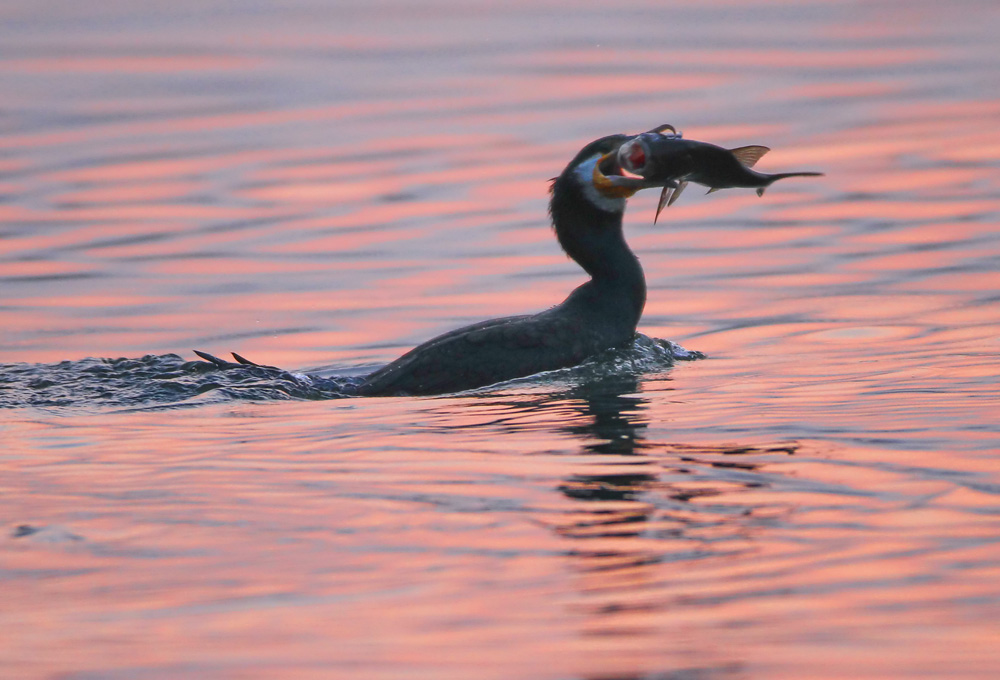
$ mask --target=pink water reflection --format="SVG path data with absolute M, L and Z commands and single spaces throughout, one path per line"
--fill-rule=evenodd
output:
M 54 576 L 13 595 L 8 606 L 31 608 L 30 627 L 50 635 L 16 636 L 25 662 L 43 657 L 51 670 L 101 664 L 102 639 L 88 626 L 66 639 L 62 622 L 100 618 L 102 633 L 141 651 L 151 635 L 159 642 L 145 663 L 170 665 L 207 634 L 215 640 L 198 655 L 206 663 L 283 664 L 307 674 L 363 663 L 379 677 L 409 670 L 458 676 L 487 661 L 486 678 L 522 673 L 579 675 L 672 665 L 692 654 L 711 667 L 751 663 L 781 677 L 792 675 L 806 651 L 825 659 L 835 677 L 880 664 L 901 674 L 928 665 L 939 668 L 956 648 L 966 654 L 964 669 L 986 668 L 988 639 L 970 620 L 953 619 L 944 603 L 983 592 L 979 578 L 919 583 L 936 570 L 934 546 L 944 531 L 953 541 L 976 540 L 988 526 L 970 523 L 969 511 L 993 506 L 992 496 L 913 477 L 906 469 L 880 470 L 864 463 L 882 449 L 804 453 L 818 444 L 752 449 L 733 456 L 723 447 L 666 445 L 646 440 L 642 455 L 565 455 L 565 442 L 540 413 L 509 406 L 500 397 L 470 410 L 459 400 L 414 402 L 400 410 L 398 400 L 324 406 L 326 425 L 317 423 L 314 405 L 245 406 L 228 427 L 244 442 L 219 440 L 216 409 L 167 417 L 132 415 L 117 422 L 130 433 L 129 442 L 96 441 L 87 421 L 66 422 L 62 438 L 101 446 L 100 463 L 88 464 L 90 445 L 76 449 L 74 465 L 45 466 L 65 459 L 59 448 L 30 464 L 45 473 L 24 473 L 47 490 L 16 510 L 22 518 L 46 517 L 69 489 L 86 489 L 67 528 L 77 538 L 39 535 L 10 552 L 9 568 L 53 570 Z M 831 653 L 812 636 L 831 629 L 855 645 L 882 647 L 878 655 Z M 585 403 L 569 399 L 543 409 L 563 414 L 565 426 L 595 427 Z M 52 431 L 27 424 L 10 431 L 13 452 Z M 45 641 L 86 645 L 91 651 L 64 661 Z M 471 427 L 497 434 L 497 415 L 519 424 L 490 439 L 464 434 Z M 989 560 L 989 548 L 969 546 L 947 559 Z M 646 490 L 634 498 L 600 498 L 612 486 Z M 129 509 L 136 526 L 123 530 L 108 508 Z M 370 424 L 382 423 L 381 453 L 372 451 Z M 907 464 L 935 466 L 938 458 L 913 451 Z M 963 633 L 944 647 L 936 635 L 940 626 Z M 863 502 L 845 490 L 879 488 L 879 496 Z M 727 478 L 713 462 L 745 465 Z M 502 653 L 510 644 L 527 651 L 531 660 Z M 860 539 L 857 523 L 880 538 L 876 543 Z M 150 465 L 161 467 L 163 451 L 170 451 L 170 464 L 150 477 Z M 335 447 L 325 443 L 330 426 L 342 432 Z M 900 611 L 919 613 L 920 625 L 909 626 Z M 269 451 L 277 441 L 286 453 L 278 460 Z M 914 639 L 926 642 L 918 655 L 908 646 Z M 934 504 L 913 506 L 912 499 L 931 497 Z M 88 578 L 67 576 L 77 569 L 91 570 Z M 524 456 L 522 450 L 553 452 Z
M 102 406 L 0 410 L 0 560 L 6 587 L 0 617 L 0 660 L 11 677 L 682 678 L 992 677 L 996 669 L 997 576 L 998 236 L 995 10 L 988 2 L 942 14 L 940 6 L 713 2 L 666 9 L 659 3 L 508 3 L 502 7 L 385 5 L 347 9 L 295 3 L 238 15 L 209 1 L 190 14 L 117 3 L 51 13 L 16 5 L 0 8 L 5 105 L 0 128 L 0 363 L 78 361 L 84 357 L 235 350 L 268 364 L 334 370 L 382 364 L 423 339 L 470 321 L 543 309 L 560 301 L 584 276 L 559 250 L 546 221 L 547 182 L 590 138 L 672 122 L 693 139 L 772 146 L 761 170 L 822 169 L 825 179 L 778 182 L 759 200 L 751 191 L 689 192 L 653 226 L 654 195 L 633 198 L 626 231 L 646 270 L 650 294 L 640 331 L 708 353 L 707 360 L 602 381 L 560 376 L 462 397 L 251 403 L 207 392 L 177 410 Z

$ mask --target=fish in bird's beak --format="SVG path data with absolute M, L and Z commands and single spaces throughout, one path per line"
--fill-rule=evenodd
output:
M 606 198 L 629 198 L 641 189 L 652 188 L 676 188 L 678 183 L 668 176 L 646 176 L 632 171 L 632 167 L 640 167 L 646 162 L 639 156 L 645 152 L 646 146 L 634 143 L 641 135 L 623 136 L 623 141 L 613 149 L 602 156 L 593 167 L 592 184 Z M 662 130 L 677 134 L 672 126 L 666 125 L 654 129 L 657 133 Z M 631 150 L 632 157 L 623 158 L 622 152 L 626 147 Z
M 619 146 L 615 159 L 624 178 L 635 177 L 645 180 L 646 184 L 638 187 L 663 186 L 654 224 L 662 210 L 675 202 L 690 181 L 709 187 L 709 193 L 725 188 L 742 187 L 756 188 L 758 196 L 763 195 L 765 189 L 776 180 L 796 176 L 822 176 L 817 172 L 800 172 L 769 174 L 757 172 L 750 168 L 768 151 L 768 147 L 756 145 L 728 149 L 704 142 L 686 139 L 670 125 L 664 125 L 630 138 Z

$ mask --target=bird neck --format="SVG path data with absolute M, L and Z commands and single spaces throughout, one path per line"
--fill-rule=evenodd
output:
M 553 184 L 550 208 L 554 230 L 564 251 L 590 275 L 592 280 L 585 285 L 590 297 L 613 309 L 615 314 L 631 325 L 633 331 L 640 318 L 646 300 L 646 285 L 643 271 L 637 258 L 626 243 L 623 232 L 624 198 L 620 204 L 621 210 L 610 211 L 597 208 L 577 182 L 564 174 Z

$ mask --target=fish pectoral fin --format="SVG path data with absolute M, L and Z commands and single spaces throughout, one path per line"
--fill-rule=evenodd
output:
M 664 186 L 660 196 L 656 212 L 654 218 L 655 225 L 659 216 L 664 208 L 673 205 L 689 182 L 682 180 L 677 181 L 672 181 Z
M 742 165 L 748 168 L 752 168 L 760 158 L 768 152 L 771 148 L 760 145 L 750 145 L 731 149 L 730 151 Z
M 666 204 L 666 208 L 672 206 L 677 200 L 681 194 L 688 184 L 688 181 L 680 181 L 675 189 L 670 196 Z
M 715 192 L 721 190 L 721 187 L 711 187 L 713 188 L 709 188 L 705 195 L 710 194 Z
M 766 189 L 766 187 L 760 187 L 756 189 L 756 193 L 758 197 L 762 197 Z
M 667 204 L 674 191 L 674 187 L 668 185 L 664 186 L 659 199 L 658 204 L 654 218 L 654 225 L 655 225 L 661 212 Z

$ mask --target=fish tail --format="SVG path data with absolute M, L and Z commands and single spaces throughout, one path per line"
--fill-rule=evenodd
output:
M 777 180 L 790 177 L 811 177 L 824 176 L 824 173 L 818 172 L 792 172 L 788 173 L 781 173 L 770 175 L 770 179 L 769 183 L 772 183 Z
M 792 177 L 813 177 L 824 176 L 824 173 L 818 172 L 810 172 L 799 172 L 779 173 L 768 176 L 768 180 L 766 184 L 757 188 L 756 192 L 759 197 L 763 195 L 766 189 L 774 182 L 780 179 Z

